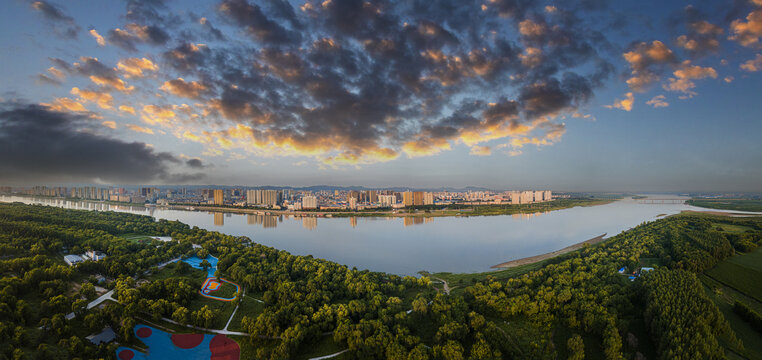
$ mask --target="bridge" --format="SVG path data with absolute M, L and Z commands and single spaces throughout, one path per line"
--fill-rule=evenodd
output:
M 683 204 L 688 200 L 686 199 L 663 198 L 646 198 L 642 199 L 635 199 L 636 202 L 642 204 Z

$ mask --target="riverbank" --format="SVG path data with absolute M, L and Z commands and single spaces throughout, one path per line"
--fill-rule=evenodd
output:
M 745 211 L 754 212 L 762 212 L 762 199 L 731 199 L 691 199 L 687 201 L 688 204 L 693 206 L 705 208 L 725 210 Z
M 521 205 L 505 205 L 499 204 L 469 205 L 467 206 L 456 204 L 438 209 L 409 209 L 378 211 L 305 211 L 243 208 L 228 206 L 189 205 L 158 205 L 149 207 L 173 210 L 223 212 L 245 214 L 268 215 L 289 215 L 299 217 L 433 217 L 464 216 L 485 216 L 544 213 L 576 207 L 584 207 L 604 205 L 617 201 L 613 199 L 558 199 L 549 202 Z
M 574 251 L 583 248 L 583 247 L 593 245 L 604 241 L 607 234 L 603 234 L 588 240 L 575 244 L 569 246 L 559 250 L 539 255 L 524 258 L 510 261 L 491 266 L 494 269 L 504 269 L 511 268 L 534 263 L 548 259 Z

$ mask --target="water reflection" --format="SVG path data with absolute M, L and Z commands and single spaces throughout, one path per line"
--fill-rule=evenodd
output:
M 7 202 L 17 201 L 69 208 L 102 211 L 118 211 L 153 216 L 160 219 L 178 220 L 191 226 L 218 231 L 235 236 L 247 236 L 255 242 L 287 251 L 297 255 L 311 255 L 359 268 L 405 275 L 415 275 L 419 270 L 462 272 L 489 271 L 491 265 L 553 251 L 607 233 L 610 237 L 646 221 L 656 220 L 658 215 L 670 215 L 685 210 L 705 210 L 680 203 L 646 204 L 631 200 L 618 201 L 607 205 L 574 208 L 543 213 L 509 216 L 429 217 L 376 217 L 324 218 L 293 216 L 278 216 L 264 211 L 254 214 L 209 213 L 198 211 L 172 210 L 162 208 L 111 204 L 58 199 L 0 196 L 0 201 Z
M 432 217 L 423 217 L 415 216 L 413 217 L 404 217 L 403 220 L 403 226 L 407 227 L 407 226 L 424 224 L 425 223 L 429 223 L 433 222 L 434 218 Z
M 309 216 L 307 217 L 302 217 L 302 225 L 305 229 L 312 230 L 316 228 L 317 226 L 317 217 L 313 217 Z

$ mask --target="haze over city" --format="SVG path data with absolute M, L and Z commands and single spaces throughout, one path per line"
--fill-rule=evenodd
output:
M 318 185 L 425 188 L 478 186 L 496 189 L 547 188 L 576 191 L 762 191 L 762 152 L 760 112 L 762 11 L 760 1 L 636 2 L 590 1 L 521 2 L 502 0 L 481 2 L 447 1 L 354 2 L 345 0 L 248 2 L 243 0 L 193 1 L 56 2 L 8 0 L 0 16 L 0 79 L 0 184 L 191 184 L 299 186 Z

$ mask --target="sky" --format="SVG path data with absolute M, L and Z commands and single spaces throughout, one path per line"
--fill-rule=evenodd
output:
M 33 1 L 7 0 L 0 15 L 0 183 L 10 185 L 85 183 L 105 184 L 334 185 L 437 187 L 479 186 L 497 189 L 548 188 L 563 191 L 762 191 L 762 0 L 716 1 L 528 0 L 284 1 L 221 0 Z

